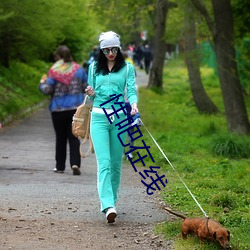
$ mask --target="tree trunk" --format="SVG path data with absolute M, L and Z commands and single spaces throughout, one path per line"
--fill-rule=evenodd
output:
M 163 73 L 163 69 L 165 57 L 166 49 L 166 44 L 164 40 L 165 29 L 166 25 L 166 20 L 168 9 L 168 1 L 166 0 L 157 0 L 156 10 L 155 23 L 155 35 L 153 45 L 153 57 L 152 66 L 150 70 L 149 81 L 148 86 L 149 88 L 154 87 L 156 87 L 162 89 L 163 87 L 163 79 L 162 81 Z
M 215 24 L 211 18 L 204 4 L 199 0 L 191 0 L 194 5 L 204 17 L 211 32 L 212 33 L 218 68 L 218 73 L 221 87 L 227 122 L 228 130 L 231 132 L 239 134 L 250 134 L 250 125 L 244 99 L 243 91 L 240 84 L 237 68 L 234 44 L 233 19 L 232 8 L 229 0 L 212 0 Z
M 187 9 L 185 21 L 185 49 L 186 61 L 188 72 L 190 85 L 193 98 L 197 108 L 200 113 L 206 113 L 210 114 L 219 112 L 216 106 L 211 100 L 207 94 L 202 83 L 200 72 L 200 58 L 196 46 L 196 35 L 195 18 L 189 14 L 193 11 L 192 6 L 187 6 Z
M 216 32 L 214 36 L 214 42 L 217 61 L 218 67 L 218 73 L 221 85 L 226 117 L 229 131 L 234 132 L 238 134 L 246 134 L 250 133 L 250 126 L 249 122 L 242 89 L 239 79 L 237 68 L 235 50 L 234 46 L 233 27 L 233 20 L 232 9 L 230 4 L 230 0 L 212 0 L 213 8 L 215 19 L 215 26 Z

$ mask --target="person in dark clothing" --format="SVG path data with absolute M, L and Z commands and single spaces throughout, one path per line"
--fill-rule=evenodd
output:
M 134 60 L 137 66 L 141 69 L 143 69 L 143 65 L 142 61 L 143 57 L 143 47 L 140 45 L 136 47 L 134 53 Z
M 98 58 L 99 52 L 99 48 L 96 46 L 94 46 L 89 56 L 89 58 L 88 63 L 87 61 L 88 66 L 95 60 Z
M 143 52 L 144 61 L 144 65 L 146 74 L 150 73 L 149 72 L 150 67 L 153 56 L 152 57 L 152 52 L 148 45 L 145 45 L 144 54 Z

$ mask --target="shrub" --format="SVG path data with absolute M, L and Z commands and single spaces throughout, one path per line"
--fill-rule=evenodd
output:
M 249 158 L 250 156 L 250 151 L 249 140 L 247 143 L 248 138 L 242 138 L 238 136 L 234 135 L 229 135 L 223 136 L 223 135 L 213 139 L 211 143 L 211 150 L 213 154 L 229 158 L 236 159 L 245 158 Z

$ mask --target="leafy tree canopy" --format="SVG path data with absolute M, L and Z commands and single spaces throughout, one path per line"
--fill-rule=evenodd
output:
M 1 15 L 0 22 L 0 53 L 2 64 L 13 59 L 18 59 L 22 61 L 27 62 L 33 59 L 37 59 L 48 60 L 56 47 L 60 44 L 65 44 L 69 46 L 75 59 L 82 60 L 83 56 L 88 53 L 96 39 L 95 26 L 97 26 L 95 20 L 95 15 L 89 5 L 90 1 L 86 0 L 73 1 L 55 0 L 51 1 L 47 0 L 28 0 L 24 1 L 10 0 L 1 0 L 0 5 L 0 11 Z

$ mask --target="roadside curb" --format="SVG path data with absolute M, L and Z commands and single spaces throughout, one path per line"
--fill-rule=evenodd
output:
M 35 112 L 42 108 L 46 107 L 47 104 L 48 106 L 48 100 L 43 100 L 43 101 L 37 104 L 27 108 L 23 110 L 18 112 L 18 113 L 11 114 L 1 121 L 0 122 L 0 131 L 6 126 L 8 126 L 13 123 L 14 123 L 19 120 L 25 118 Z

